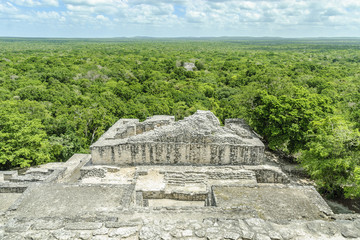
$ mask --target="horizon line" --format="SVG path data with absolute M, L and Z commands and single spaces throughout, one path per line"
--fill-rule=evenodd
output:
M 54 37 L 30 36 L 32 37 L 24 36 L 0 36 L 0 39 L 8 38 L 23 39 L 79 39 L 218 39 L 222 38 L 255 39 L 285 39 L 283 40 L 290 39 L 360 39 L 360 37 L 351 37 L 347 36 L 337 37 L 292 37 L 270 36 L 264 36 L 260 37 L 256 36 L 186 36 L 170 37 L 148 36 L 130 36 L 108 37 Z

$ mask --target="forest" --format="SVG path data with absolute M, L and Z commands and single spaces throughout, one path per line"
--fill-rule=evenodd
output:
M 120 118 L 138 118 L 142 120 L 155 114 L 174 115 L 178 120 L 193 113 L 198 109 L 210 110 L 222 121 L 227 118 L 244 118 L 263 139 L 269 149 L 289 156 L 300 164 L 316 182 L 321 192 L 331 197 L 344 196 L 348 198 L 360 198 L 360 39 L 301 39 L 243 38 L 144 39 L 140 38 L 88 39 L 42 39 L 0 38 L 0 170 L 31 166 L 54 161 L 65 161 L 75 153 L 88 153 L 90 145 Z M 186 71 L 183 63 L 194 63 L 196 67 L 193 71 Z

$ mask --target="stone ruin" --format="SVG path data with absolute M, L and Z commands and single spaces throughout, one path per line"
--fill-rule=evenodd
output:
M 334 214 L 313 186 L 301 184 L 293 179 L 290 171 L 275 162 L 270 160 L 258 135 L 241 119 L 227 119 L 222 127 L 219 121 L 210 111 L 198 111 L 193 115 L 177 122 L 172 116 L 154 116 L 142 122 L 136 119 L 120 119 L 91 146 L 91 154 L 76 154 L 64 163 L 50 163 L 28 169 L 24 174 L 13 171 L 0 172 L 0 239 L 263 239 L 360 239 L 360 216 L 356 214 Z

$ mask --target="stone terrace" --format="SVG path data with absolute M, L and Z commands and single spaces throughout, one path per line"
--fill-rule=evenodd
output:
M 264 154 L 264 146 L 256 135 L 242 119 L 227 119 L 223 128 L 213 113 L 206 111 L 199 111 L 193 115 L 176 123 L 172 116 L 155 116 L 143 122 L 133 119 L 121 119 L 102 136 L 91 148 L 92 155 L 76 154 L 65 163 L 50 163 L 29 169 L 20 175 L 17 171 L 0 172 L 0 239 L 179 239 L 248 239 L 259 240 L 282 239 L 360 239 L 360 216 L 356 214 L 335 214 L 312 186 L 302 185 L 288 177 L 277 164 Z

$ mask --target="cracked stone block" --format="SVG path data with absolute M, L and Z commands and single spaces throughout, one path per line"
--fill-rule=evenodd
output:
M 182 236 L 182 231 L 179 229 L 175 229 L 170 232 L 171 236 L 175 237 L 176 238 L 181 238 Z
M 98 229 L 94 231 L 93 230 L 93 234 L 94 236 L 99 235 L 104 235 L 108 234 L 109 230 L 108 228 L 103 228 L 105 227 Z
M 133 235 L 137 234 L 138 230 L 138 228 L 136 227 L 125 227 L 121 228 L 115 229 L 109 231 L 109 237 L 129 237 Z
M 74 222 L 70 223 L 66 223 L 65 225 L 65 229 L 68 230 L 95 230 L 101 228 L 103 224 L 102 223 L 94 222 Z
M 140 222 L 106 222 L 105 225 L 105 227 L 109 228 L 113 228 L 128 227 L 133 227 L 137 226 L 141 224 Z
M 31 223 L 29 222 L 20 222 L 16 220 L 12 219 L 5 225 L 5 232 L 12 233 L 26 232 L 27 231 L 30 229 Z
M 193 236 L 193 231 L 189 229 L 185 230 L 182 231 L 182 236 L 185 237 L 189 237 Z
M 82 240 L 88 240 L 92 238 L 92 236 L 93 236 L 91 231 L 81 231 L 79 234 L 79 238 Z
M 240 238 L 240 234 L 235 232 L 225 232 L 224 238 L 226 239 L 235 240 L 239 239 Z
M 76 233 L 72 231 L 61 230 L 57 230 L 53 232 L 52 231 L 52 235 L 58 240 L 66 240 L 73 239 L 75 238 L 77 234 Z
M 250 227 L 251 225 L 252 230 L 259 233 L 266 234 L 267 234 L 268 231 L 272 230 L 272 227 L 267 223 L 264 220 L 256 218 L 253 218 L 245 220 Z
M 203 238 L 201 237 L 205 237 L 206 233 L 205 230 L 201 229 L 196 231 L 195 230 L 195 235 L 198 237 Z
M 32 229 L 35 230 L 56 230 L 62 228 L 64 225 L 63 221 L 59 220 L 52 219 L 48 219 L 44 220 L 45 219 L 39 219 L 32 225 Z
M 37 231 L 33 232 L 28 232 L 25 234 L 25 238 L 27 239 L 36 240 L 51 239 L 55 239 L 54 238 L 51 234 L 51 233 L 44 231 Z
M 170 233 L 166 232 L 165 232 L 161 234 L 161 239 L 164 240 L 169 240 L 173 239 Z
M 22 236 L 17 234 L 5 234 L 3 238 L 1 239 L 4 240 L 23 240 L 26 239 Z
M 158 236 L 159 235 L 155 232 L 154 232 L 152 228 L 145 226 L 141 228 L 139 235 L 139 239 L 144 240 L 152 239 Z
M 277 232 L 271 230 L 271 231 L 268 232 L 269 237 L 273 240 L 281 240 L 282 238 L 282 236 Z
M 255 234 L 255 233 L 248 231 L 243 231 L 242 234 L 242 239 L 247 240 L 252 240 L 254 238 Z
M 306 224 L 307 228 L 316 234 L 324 234 L 330 236 L 332 236 L 338 233 L 339 232 L 339 228 L 333 223 L 322 221 L 314 221 Z
M 249 227 L 244 220 L 239 219 L 238 222 L 238 226 L 241 230 L 245 231 L 249 231 Z
M 341 235 L 346 238 L 360 238 L 360 231 L 358 229 L 354 228 L 351 228 L 347 227 L 345 228 L 341 231 Z
M 113 238 L 109 238 L 108 235 L 96 235 L 98 236 L 94 236 L 91 240 L 109 240 Z
M 256 240 L 270 240 L 272 239 L 268 236 L 263 234 L 257 233 L 255 239 Z

